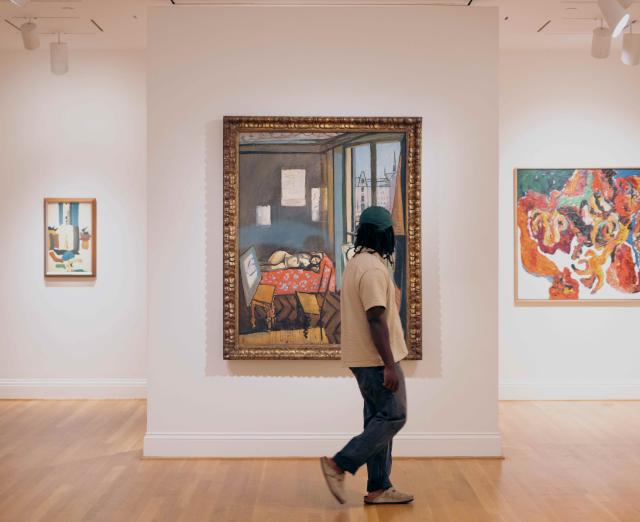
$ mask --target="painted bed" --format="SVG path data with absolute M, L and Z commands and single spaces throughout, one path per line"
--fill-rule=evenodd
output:
M 318 272 L 297 268 L 290 268 L 270 271 L 262 273 L 260 283 L 262 285 L 275 286 L 275 295 L 293 295 L 297 292 L 325 294 L 327 291 L 335 292 L 336 286 L 334 264 L 328 256 L 324 253 Z

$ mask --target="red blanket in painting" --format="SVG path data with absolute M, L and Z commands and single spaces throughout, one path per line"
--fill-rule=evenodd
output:
M 261 284 L 268 285 L 276 287 L 275 295 L 292 295 L 296 292 L 315 293 L 324 293 L 328 290 L 335 293 L 335 272 L 333 264 L 330 258 L 324 254 L 318 272 L 296 268 L 283 269 L 263 273 L 261 279 Z

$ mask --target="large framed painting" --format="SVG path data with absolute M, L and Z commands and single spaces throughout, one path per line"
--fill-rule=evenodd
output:
M 584 168 L 580 169 L 516 169 L 514 173 L 515 217 L 515 304 L 521 305 L 640 305 L 640 168 Z
M 44 203 L 44 263 L 45 277 L 50 278 L 60 277 L 91 278 L 96 276 L 96 200 L 88 198 L 45 198 Z
M 264 117 L 224 117 L 224 359 L 340 359 L 340 294 L 342 274 L 353 251 L 353 239 L 362 211 L 370 205 L 384 206 L 393 214 L 397 250 L 391 267 L 411 359 L 421 359 L 421 275 L 420 178 L 421 118 Z

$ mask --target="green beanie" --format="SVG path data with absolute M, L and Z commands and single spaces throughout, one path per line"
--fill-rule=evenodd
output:
M 375 226 L 378 231 L 383 231 L 393 226 L 392 215 L 384 207 L 376 206 L 372 206 L 365 209 L 360 216 L 360 224 L 369 224 Z

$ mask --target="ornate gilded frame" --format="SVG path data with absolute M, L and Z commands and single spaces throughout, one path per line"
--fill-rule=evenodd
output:
M 407 312 L 407 345 L 410 359 L 422 359 L 422 294 L 421 271 L 421 141 L 422 119 L 418 117 L 267 117 L 225 116 L 223 122 L 224 215 L 223 262 L 224 277 L 223 290 L 224 315 L 223 338 L 223 359 L 340 359 L 340 345 L 329 345 L 322 347 L 303 345 L 289 345 L 285 347 L 259 346 L 243 346 L 239 344 L 238 333 L 239 284 L 238 247 L 239 163 L 239 135 L 243 132 L 397 132 L 406 134 L 406 206 Z

